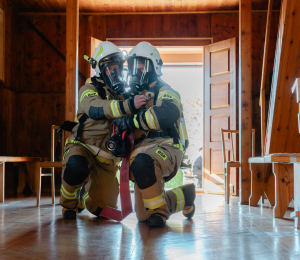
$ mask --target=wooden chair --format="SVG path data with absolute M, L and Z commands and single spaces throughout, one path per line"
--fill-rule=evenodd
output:
M 59 127 L 59 126 L 52 125 L 51 130 L 51 160 L 50 162 L 42 161 L 44 162 L 39 162 L 39 168 L 38 166 L 39 172 L 38 171 L 37 190 L 37 207 L 41 206 L 40 205 L 41 189 L 41 185 L 42 177 L 45 176 L 51 176 L 51 182 L 52 200 L 52 204 L 55 204 L 55 168 L 61 168 L 62 166 L 62 162 L 55 162 L 55 133 Z M 52 172 L 48 173 L 42 173 L 42 168 L 48 168 Z M 61 154 L 63 154 L 63 148 L 64 150 L 63 143 L 64 137 L 63 135 L 62 141 Z
M 224 176 L 224 181 L 225 199 L 228 205 L 229 203 L 230 189 L 230 168 L 232 167 L 239 168 L 241 164 L 240 163 L 235 157 L 233 139 L 233 134 L 239 134 L 239 130 L 229 130 L 221 129 L 221 133 L 222 151 L 223 160 Z M 230 154 L 232 154 L 232 161 L 226 161 L 225 146 L 224 133 L 228 133 L 230 137 L 229 139 L 230 143 Z M 252 129 L 252 157 L 254 157 L 255 151 L 255 129 Z

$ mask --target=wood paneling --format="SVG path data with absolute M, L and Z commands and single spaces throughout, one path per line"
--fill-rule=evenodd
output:
M 230 85 L 227 83 L 223 84 L 221 84 L 211 85 L 211 109 L 213 109 L 225 107 L 229 107 L 230 105 Z
M 50 145 L 51 139 L 51 125 L 60 125 L 64 120 L 64 94 L 47 94 L 25 93 L 18 93 L 17 103 L 18 105 L 18 133 L 17 137 L 18 143 L 18 151 L 17 155 L 20 156 L 45 157 L 50 159 L 51 153 Z
M 141 1 L 137 0 L 129 1 L 121 1 L 113 0 L 115 1 L 105 0 L 101 1 L 93 0 L 87 0 L 83 1 L 80 1 L 80 11 L 83 12 L 168 12 L 175 11 L 179 12 L 190 11 L 224 10 L 238 10 L 238 0 L 195 0 L 197 1 L 189 0 L 163 1 L 164 2 L 156 1 Z M 26 0 L 15 0 L 14 3 L 19 6 L 20 11 L 31 12 L 65 12 L 66 8 L 66 0 L 59 0 L 55 1 L 51 0 L 38 1 Z M 253 0 L 252 5 L 254 10 L 266 10 L 268 6 L 268 0 Z M 274 9 L 280 9 L 280 0 L 274 0 Z

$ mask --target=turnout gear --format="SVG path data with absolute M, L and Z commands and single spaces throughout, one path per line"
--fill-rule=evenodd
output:
M 195 185 L 184 185 L 168 191 L 164 191 L 164 184 L 173 178 L 176 174 L 180 166 L 183 155 L 183 146 L 179 139 L 178 132 L 183 111 L 179 93 L 178 93 L 160 79 L 162 62 L 157 49 L 148 43 L 144 42 L 139 44 L 129 52 L 128 63 L 130 79 L 129 85 L 145 95 L 151 97 L 144 109 L 133 115 L 125 116 L 114 121 L 120 128 L 125 129 L 125 128 L 134 129 L 135 139 L 135 145 L 132 154 L 132 162 L 130 168 L 131 178 L 135 183 L 135 210 L 139 221 L 147 221 L 149 226 L 158 227 L 162 227 L 171 214 L 181 211 L 189 218 L 194 214 Z
M 61 190 L 61 204 L 63 208 L 63 216 L 70 214 L 76 215 L 76 211 L 80 212 L 84 208 L 98 217 L 105 206 L 116 208 L 119 189 L 118 181 L 116 175 L 118 168 L 116 165 L 119 161 L 105 146 L 106 139 L 109 139 L 111 130 L 111 123 L 114 119 L 125 115 L 129 115 L 138 111 L 134 106 L 134 97 L 124 100 L 123 96 L 117 96 L 113 87 L 113 75 L 110 79 L 111 86 L 108 86 L 101 74 L 99 64 L 95 68 L 99 68 L 98 75 L 89 79 L 87 83 L 79 89 L 78 102 L 78 110 L 76 116 L 78 119 L 79 123 L 66 124 L 71 133 L 66 142 L 65 151 L 63 157 L 62 183 Z M 115 63 L 115 58 L 110 55 L 119 54 L 119 49 L 108 42 L 99 44 L 94 59 L 99 63 L 100 60 L 108 64 L 112 58 Z M 109 65 L 105 65 L 102 70 L 110 70 Z M 64 213 L 70 209 L 73 213 Z M 117 67 L 113 67 L 110 73 L 116 73 L 112 71 Z M 111 49 L 105 48 L 111 45 Z M 105 59 L 108 54 L 109 58 Z M 104 65 L 100 62 L 100 66 Z M 84 181 L 88 178 L 88 182 Z
M 95 155 L 90 151 L 80 144 L 67 144 L 65 155 L 63 162 L 61 193 L 61 205 L 64 207 L 63 212 L 67 209 L 75 212 L 80 211 L 85 208 L 90 212 L 98 216 L 101 212 L 100 209 L 106 206 L 117 208 L 117 200 L 119 192 L 119 186 L 116 174 L 118 169 L 112 159 L 109 164 L 95 159 Z M 77 202 L 80 198 L 80 203 Z M 88 181 L 84 181 L 88 178 Z

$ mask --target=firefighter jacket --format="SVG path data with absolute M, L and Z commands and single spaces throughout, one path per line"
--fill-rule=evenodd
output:
M 84 123 L 81 135 L 78 140 L 88 148 L 93 150 L 98 156 L 108 159 L 112 159 L 113 157 L 111 153 L 105 148 L 105 142 L 110 138 L 111 126 L 112 121 L 116 118 L 134 113 L 139 111 L 135 109 L 132 98 L 124 100 L 123 96 L 116 97 L 113 91 L 101 80 L 94 78 L 92 83 L 88 83 L 80 88 L 78 96 L 78 110 L 76 115 L 80 123 L 80 118 L 86 114 L 88 117 Z M 68 143 L 74 143 L 77 135 L 78 128 L 81 126 L 79 122 L 72 130 L 71 134 L 67 140 Z
M 142 152 L 150 147 L 160 143 L 173 143 L 173 137 L 170 130 L 174 125 L 177 133 L 183 111 L 183 110 L 179 93 L 162 81 L 158 80 L 150 84 L 148 89 L 143 91 L 143 94 L 150 99 L 146 105 L 146 109 L 134 115 L 133 120 L 136 128 L 135 133 L 135 145 L 132 153 L 131 158 L 135 157 L 138 153 Z M 156 137 L 155 133 L 164 133 L 161 135 Z M 180 142 L 179 149 L 183 150 L 182 144 Z

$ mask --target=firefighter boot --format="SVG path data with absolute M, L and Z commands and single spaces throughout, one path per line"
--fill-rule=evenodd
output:
M 148 225 L 148 226 L 153 227 L 164 227 L 166 222 L 166 216 L 162 214 L 158 213 L 154 213 L 150 215 L 147 221 Z
M 189 219 L 192 218 L 195 212 L 195 205 L 194 203 L 196 195 L 195 189 L 195 185 L 193 183 L 189 183 L 191 184 L 188 184 L 181 186 L 181 189 L 184 195 L 185 199 L 185 206 L 183 210 L 183 215 Z
M 76 220 L 76 212 L 75 210 L 71 210 L 63 208 L 63 214 L 62 212 L 63 218 L 63 219 L 68 220 Z

